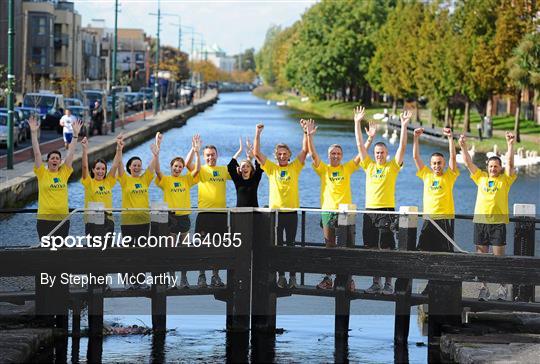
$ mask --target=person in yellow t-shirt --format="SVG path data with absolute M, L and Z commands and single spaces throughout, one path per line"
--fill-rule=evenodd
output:
M 369 156 L 363 142 L 361 124 L 365 114 L 365 110 L 362 106 L 354 109 L 355 135 L 361 161 L 360 165 L 366 174 L 366 210 L 383 211 L 395 211 L 395 188 L 397 177 L 404 159 L 407 142 L 407 129 L 412 113 L 406 110 L 400 115 L 401 129 L 399 146 L 393 159 L 387 162 L 388 151 L 387 146 L 381 142 L 376 143 L 374 147 L 375 162 Z M 369 248 L 388 249 L 395 249 L 395 242 L 393 228 L 396 215 L 376 213 L 378 214 L 364 214 L 363 221 L 363 237 L 364 245 Z M 380 277 L 373 277 L 373 284 L 365 292 L 370 293 L 393 294 L 392 277 L 386 277 L 384 287 L 380 283 Z
M 449 152 L 449 166 L 445 171 L 446 161 L 442 154 L 437 152 L 432 154 L 430 158 L 430 168 L 424 165 L 420 155 L 419 137 L 424 133 L 424 128 L 418 128 L 414 130 L 413 155 L 417 170 L 417 176 L 422 180 L 424 185 L 423 194 L 423 210 L 431 219 L 436 220 L 437 225 L 444 230 L 449 237 L 453 239 L 454 235 L 454 219 L 455 213 L 453 195 L 453 190 L 454 184 L 460 174 L 456 161 L 456 150 L 451 128 L 443 128 L 443 134 L 448 138 Z M 420 234 L 418 245 L 418 249 L 424 251 L 453 252 L 453 246 L 429 220 L 425 219 Z
M 104 208 L 112 208 L 112 190 L 116 182 L 116 174 L 120 160 L 119 158 L 123 142 L 122 134 L 117 137 L 117 144 L 116 153 L 110 170 L 107 174 L 107 165 L 105 160 L 101 159 L 95 159 L 89 169 L 88 154 L 88 140 L 85 136 L 81 142 L 82 148 L 82 174 L 81 183 L 84 187 L 85 191 L 85 208 L 88 208 L 89 202 L 95 202 L 102 203 Z M 87 222 L 85 222 L 85 235 L 104 235 L 109 232 L 114 233 L 114 222 L 112 212 L 108 211 L 105 214 L 105 224 L 102 226 Z
M 288 145 L 281 143 L 276 145 L 274 149 L 274 155 L 278 163 L 277 164 L 269 160 L 260 150 L 260 138 L 264 127 L 263 123 L 256 126 L 256 132 L 254 142 L 254 154 L 261 166 L 267 175 L 269 180 L 269 207 L 273 209 L 290 208 L 299 208 L 299 175 L 304 165 L 308 150 L 307 141 L 307 131 L 304 131 L 301 151 L 294 160 L 290 163 L 291 151 Z M 277 240 L 279 245 L 294 245 L 295 242 L 298 218 L 296 211 L 278 212 Z M 284 289 L 287 285 L 284 272 L 279 272 L 277 286 Z M 295 272 L 290 272 L 288 288 L 293 288 L 297 286 Z M 302 119 L 300 123 L 303 129 L 305 121 Z M 285 232 L 285 240 L 283 235 Z
M 320 197 L 322 210 L 337 210 L 340 204 L 352 204 L 351 181 L 352 174 L 358 170 L 360 161 L 360 155 L 358 154 L 352 159 L 344 164 L 341 163 L 343 158 L 343 150 L 341 146 L 337 144 L 332 144 L 328 149 L 328 156 L 329 164 L 324 163 L 320 158 L 316 150 L 314 142 L 314 135 L 317 129 L 313 120 L 309 119 L 305 125 L 307 131 L 308 145 L 308 151 L 312 158 L 312 167 L 320 178 L 321 182 L 321 190 Z M 336 247 L 336 233 L 338 213 L 325 211 L 321 213 L 321 220 L 320 225 L 323 229 L 323 233 L 326 247 Z M 316 287 L 320 289 L 333 289 L 333 283 L 331 274 L 327 273 Z M 370 123 L 369 129 L 366 129 L 368 136 L 365 146 L 368 149 L 376 133 L 376 127 L 374 123 Z M 351 277 L 347 285 L 349 290 L 354 291 L 354 282 Z M 351 235 L 347 239 L 352 240 Z
M 68 151 L 64 163 L 62 163 L 60 151 L 56 150 L 49 152 L 46 160 L 47 164 L 47 168 L 43 165 L 38 136 L 40 126 L 38 120 L 34 117 L 29 118 L 29 124 L 31 131 L 31 138 L 34 155 L 34 173 L 36 174 L 38 183 L 38 209 L 36 227 L 39 239 L 41 243 L 42 237 L 49 235 L 52 230 L 56 228 L 69 213 L 68 198 L 68 180 L 73 171 L 72 164 L 76 147 L 79 132 L 82 126 L 82 122 L 76 121 L 73 125 L 73 138 L 68 147 Z M 70 221 L 68 220 L 60 225 L 54 236 L 67 237 L 69 233 Z
M 191 159 L 191 155 L 195 154 L 196 161 L 195 168 L 187 174 L 181 175 L 186 163 L 182 157 L 175 157 L 170 161 L 171 175 L 168 176 L 163 174 L 160 167 L 159 158 L 156 161 L 155 169 L 156 175 L 155 184 L 163 191 L 164 199 L 170 209 L 191 209 L 190 188 L 197 183 L 196 178 L 200 169 L 200 160 L 199 156 L 200 144 L 200 138 L 198 134 L 192 138 L 192 146 L 186 159 Z M 189 230 L 191 225 L 189 216 L 190 211 L 175 210 L 169 212 L 168 229 L 171 236 L 182 242 Z M 186 271 L 181 271 L 181 279 L 177 286 L 179 288 L 189 288 Z M 162 135 L 158 133 L 158 144 L 161 149 Z M 174 275 L 176 273 L 170 272 Z
M 203 209 L 226 209 L 226 181 L 231 179 L 226 166 L 217 166 L 218 152 L 216 146 L 212 145 L 206 145 L 203 149 L 203 157 L 206 163 L 200 169 L 198 176 L 198 208 Z M 207 235 L 212 242 L 216 235 L 220 235 L 222 239 L 228 231 L 227 212 L 199 212 L 196 219 L 195 231 L 199 234 L 202 241 Z M 211 281 L 211 286 L 216 287 L 223 287 L 224 285 L 219 275 L 219 269 L 213 269 Z M 205 271 L 200 270 L 198 280 L 198 286 L 202 288 L 207 287 Z M 189 159 L 186 163 L 188 169 L 191 171 L 195 168 Z
M 139 156 L 132 156 L 127 162 L 125 167 L 120 163 L 118 167 L 118 178 L 122 191 L 122 208 L 138 208 L 149 209 L 149 187 L 153 179 L 154 170 L 159 151 L 157 144 L 151 144 L 152 159 L 144 173 L 142 173 L 142 162 Z M 131 243 L 135 246 L 139 238 L 145 236 L 149 236 L 150 226 L 150 217 L 148 211 L 122 211 L 121 216 L 121 227 L 122 237 L 131 237 Z M 128 287 L 130 288 L 147 288 L 146 285 L 135 284 Z M 121 147 L 119 153 L 123 152 Z M 119 158 L 123 158 L 120 153 Z
M 507 166 L 503 169 L 501 158 L 496 156 L 490 157 L 487 161 L 487 172 L 480 170 L 473 162 L 468 150 L 465 136 L 461 135 L 459 140 L 464 162 L 470 173 L 472 179 L 477 186 L 477 195 L 474 216 L 474 241 L 477 253 L 488 253 L 491 244 L 494 255 L 501 256 L 505 254 L 506 238 L 506 225 L 509 221 L 508 198 L 511 186 L 517 178 L 514 166 L 514 148 L 515 136 L 510 132 L 506 132 L 507 152 L 506 156 Z M 507 286 L 502 284 L 498 287 L 497 300 L 507 300 Z M 487 286 L 483 282 L 479 294 L 479 300 L 487 300 L 490 294 Z

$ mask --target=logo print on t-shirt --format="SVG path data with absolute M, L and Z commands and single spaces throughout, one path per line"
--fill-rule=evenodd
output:
M 218 177 L 219 176 L 219 172 L 217 171 L 213 171 L 213 177 Z
M 489 182 L 488 180 L 488 187 L 491 188 L 494 186 L 494 181 L 490 180 Z
M 339 176 L 339 172 L 332 172 L 332 177 L 338 177 Z
M 377 168 L 376 170 L 376 174 L 382 174 L 383 170 L 382 168 Z
M 432 182 L 432 187 L 438 187 L 439 185 L 439 181 L 436 180 Z
M 135 186 L 136 189 L 138 189 L 142 188 L 142 185 L 138 183 L 136 183 Z
M 287 176 L 287 171 L 280 171 L 280 177 L 282 177 L 282 178 Z
M 56 183 L 54 184 L 59 183 L 60 183 L 60 178 L 54 177 L 53 179 L 53 183 Z
M 100 186 L 98 187 L 100 191 L 103 191 L 104 190 L 104 186 Z
M 180 187 L 180 182 L 174 182 L 174 187 L 176 188 Z

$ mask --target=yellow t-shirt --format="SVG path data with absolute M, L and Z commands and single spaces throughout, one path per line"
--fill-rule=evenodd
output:
M 112 189 L 116 182 L 116 178 L 108 174 L 103 180 L 99 181 L 89 176 L 80 180 L 85 189 L 85 208 L 87 208 L 89 202 L 99 202 L 103 204 L 105 208 L 112 208 Z M 106 214 L 107 218 L 112 219 L 112 213 L 108 212 Z M 86 222 L 86 215 L 85 220 Z
M 41 220 L 60 221 L 64 219 L 69 214 L 68 199 L 68 180 L 73 171 L 73 169 L 62 164 L 57 172 L 52 172 L 45 168 L 44 164 L 41 164 L 39 168 L 34 167 L 34 173 L 36 174 L 38 182 L 38 209 L 37 218 Z
M 319 176 L 321 180 L 321 191 L 320 195 L 321 203 L 321 209 L 326 210 L 331 210 L 338 209 L 339 204 L 352 204 L 351 181 L 351 175 L 360 168 L 352 159 L 345 164 L 341 164 L 337 167 L 333 167 L 321 161 L 320 162 L 318 168 L 312 163 L 312 167 Z
M 360 163 L 366 174 L 366 208 L 395 208 L 395 186 L 398 175 L 400 171 L 400 167 L 395 159 L 380 165 L 375 162 L 368 156 Z
M 164 200 L 168 205 L 169 208 L 191 208 L 190 192 L 190 188 L 197 183 L 190 173 L 176 177 L 174 176 L 164 176 L 160 179 L 156 179 L 155 183 L 159 188 L 163 190 L 164 196 Z M 175 211 L 175 215 L 189 215 L 190 211 Z
M 226 208 L 226 181 L 231 179 L 226 166 L 218 166 L 212 167 L 204 164 L 201 168 L 196 180 L 198 183 L 198 208 Z
M 291 163 L 284 167 L 282 167 L 268 159 L 267 158 L 262 168 L 267 174 L 269 181 L 269 207 L 274 209 L 279 208 L 299 208 L 299 187 L 298 185 L 300 173 L 304 165 L 296 159 Z
M 435 175 L 427 166 L 425 166 L 415 174 L 424 182 L 423 197 L 423 211 L 428 214 L 434 219 L 452 219 L 455 217 L 455 213 L 453 195 L 453 186 L 459 175 L 459 169 L 455 171 L 449 168 L 440 176 Z
M 125 172 L 118 178 L 122 191 L 122 208 L 149 208 L 149 186 L 153 178 L 153 174 L 147 170 L 141 177 L 134 177 Z M 149 211 L 123 211 L 121 214 L 121 225 L 131 225 L 146 224 L 150 222 Z
M 517 178 L 516 174 L 509 176 L 503 173 L 497 177 L 489 177 L 487 172 L 478 169 L 475 173 L 470 176 L 478 187 L 473 222 L 477 223 L 492 224 L 500 224 L 509 222 L 508 197 L 511 186 Z

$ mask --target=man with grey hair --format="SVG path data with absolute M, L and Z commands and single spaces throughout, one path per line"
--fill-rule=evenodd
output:
M 307 131 L 308 143 L 308 149 L 312 159 L 312 167 L 319 176 L 321 180 L 321 190 L 320 197 L 322 210 L 337 210 L 340 204 L 352 204 L 351 181 L 351 175 L 359 169 L 360 157 L 359 152 L 355 157 L 344 164 L 341 163 L 343 158 L 343 148 L 338 144 L 332 144 L 328 149 L 328 158 L 329 164 L 324 163 L 320 158 L 316 150 L 313 137 L 317 129 L 313 120 L 306 120 L 305 129 Z M 322 228 L 326 247 L 336 247 L 336 232 L 338 213 L 326 211 L 321 213 L 321 219 L 320 224 Z M 368 138 L 365 144 L 367 150 L 370 146 L 376 133 L 376 123 L 370 122 L 366 131 Z M 333 283 L 331 274 L 327 273 L 323 279 L 316 287 L 320 289 L 333 289 Z M 349 290 L 354 291 L 355 287 L 354 282 L 351 278 L 347 285 Z

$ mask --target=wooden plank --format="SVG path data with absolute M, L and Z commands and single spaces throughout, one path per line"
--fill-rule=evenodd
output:
M 327 248 L 276 247 L 270 247 L 267 258 L 270 262 L 270 268 L 275 271 L 290 269 L 314 273 L 324 273 L 330 271 L 355 275 L 374 276 L 390 276 L 406 278 L 431 279 L 445 281 L 482 281 L 508 283 L 516 282 L 532 284 L 540 284 L 540 258 L 531 257 L 497 256 L 482 254 L 470 254 L 405 251 L 392 251 L 361 249 Z

